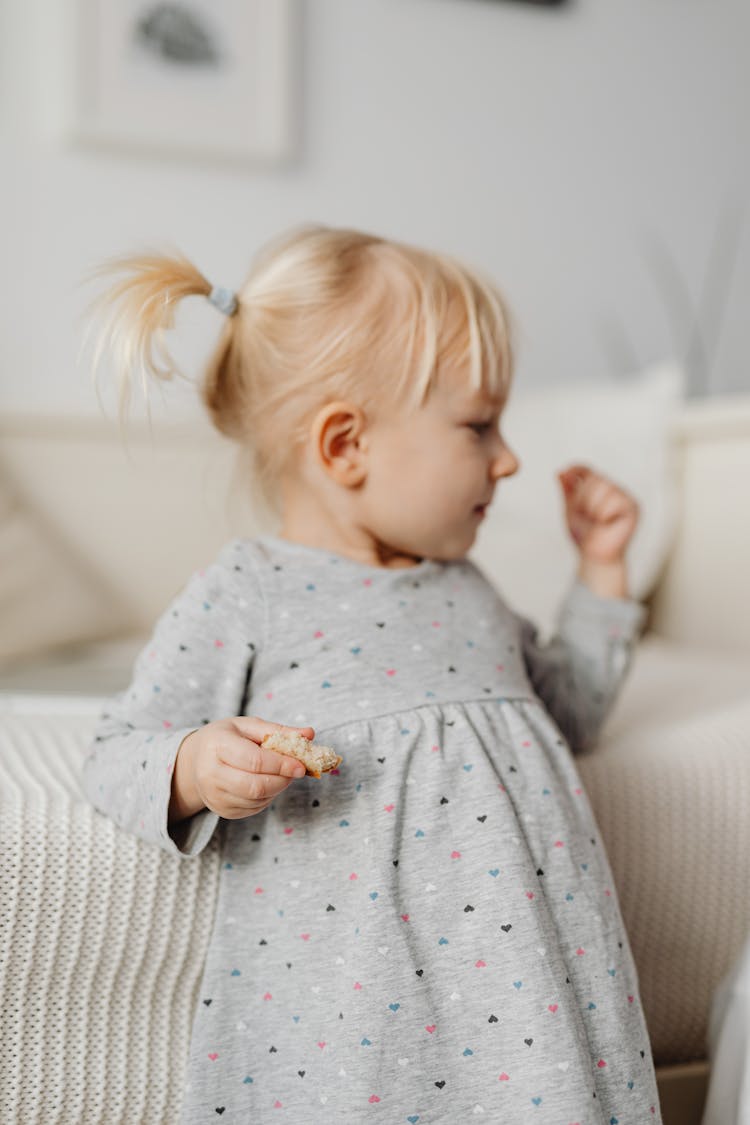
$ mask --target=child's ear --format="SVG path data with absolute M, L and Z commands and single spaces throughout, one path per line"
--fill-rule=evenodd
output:
M 344 401 L 337 401 L 328 404 L 320 410 L 313 423 L 311 434 L 313 456 L 329 476 L 344 487 L 355 487 L 365 479 L 367 471 L 367 440 L 365 434 L 365 415 L 359 407 Z

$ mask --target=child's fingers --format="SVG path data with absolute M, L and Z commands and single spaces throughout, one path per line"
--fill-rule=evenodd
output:
M 572 505 L 578 505 L 585 501 L 592 483 L 597 479 L 594 474 L 584 466 L 572 466 L 566 470 L 557 474 L 560 483 L 562 487 L 564 500 L 566 508 L 570 509 Z
M 238 815 L 248 815 L 274 799 L 288 787 L 292 779 L 278 774 L 250 773 L 220 762 L 214 772 L 212 789 L 221 799 L 222 807 L 232 806 L 238 810 Z
M 293 732 L 301 734 L 305 737 L 314 738 L 314 727 L 295 727 L 267 721 L 255 716 L 239 716 L 233 719 L 233 724 L 240 733 L 256 742 L 260 743 L 265 735 L 271 733 L 279 731 L 284 732 Z
M 632 497 L 622 489 L 608 481 L 601 480 L 585 505 L 586 511 L 599 522 L 606 523 L 618 518 L 636 509 L 637 505 Z
M 615 519 L 637 508 L 635 502 L 629 497 L 620 493 L 606 498 L 602 505 L 599 517 L 604 523 Z
M 570 463 L 558 472 L 561 475 L 571 475 L 573 474 L 584 475 L 592 471 L 590 467 L 585 463 Z
M 592 477 L 583 482 L 580 489 L 580 493 L 576 494 L 575 501 L 580 510 L 592 519 L 603 519 L 602 514 L 604 507 L 612 495 L 613 486 L 606 479 L 599 477 Z
M 572 464 L 557 473 L 558 477 L 565 486 L 572 488 L 594 473 L 587 465 L 581 464 Z
M 615 506 L 620 507 L 627 498 L 625 492 L 607 478 L 593 472 L 589 473 L 568 478 L 568 482 L 565 486 L 567 505 L 580 510 L 593 518 L 606 519 Z
M 219 760 L 228 766 L 251 774 L 268 775 L 280 775 L 287 778 L 304 776 L 305 766 L 296 759 L 273 750 L 265 749 L 249 738 L 228 730 L 221 733 L 218 755 Z

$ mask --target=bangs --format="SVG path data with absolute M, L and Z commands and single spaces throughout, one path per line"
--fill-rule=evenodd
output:
M 467 387 L 502 400 L 507 399 L 513 372 L 513 327 L 507 306 L 496 286 L 462 264 L 444 256 L 425 255 L 420 263 L 413 262 L 410 279 L 413 284 L 408 318 L 410 322 L 405 354 L 404 385 L 408 386 L 410 400 L 415 408 L 423 405 L 443 369 L 465 373 Z

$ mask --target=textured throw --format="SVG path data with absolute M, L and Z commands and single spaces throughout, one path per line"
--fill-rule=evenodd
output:
M 3 716 L 0 723 L 0 1010 L 3 1019 L 0 1049 L 0 1120 L 5 1125 L 48 1125 L 53 1121 L 71 1125 L 170 1125 L 178 1120 L 193 1011 L 214 914 L 219 854 L 213 845 L 193 862 L 183 862 L 125 833 L 92 809 L 80 791 L 81 764 L 95 718 L 68 716 Z

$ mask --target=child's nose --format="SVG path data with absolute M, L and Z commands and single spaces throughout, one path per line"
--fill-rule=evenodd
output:
M 515 474 L 520 467 L 520 461 L 510 448 L 504 442 L 500 452 L 494 460 L 492 466 L 492 474 L 493 478 L 507 477 Z

